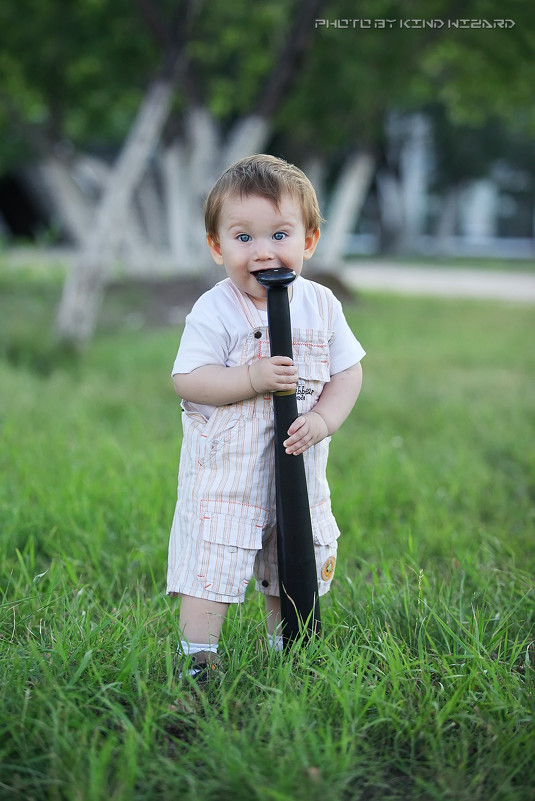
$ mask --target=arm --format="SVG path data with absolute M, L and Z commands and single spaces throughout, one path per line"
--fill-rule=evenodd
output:
M 297 370 L 289 357 L 277 356 L 258 360 L 249 365 L 243 365 L 232 367 L 214 364 L 202 366 L 189 373 L 178 373 L 173 376 L 175 390 L 179 396 L 190 402 L 214 406 L 226 405 L 250 398 L 260 393 L 288 390 L 295 390 L 297 383 Z
M 360 362 L 351 367 L 332 376 L 330 381 L 325 385 L 318 401 L 312 410 L 299 417 L 293 422 L 288 431 L 289 438 L 283 443 L 287 453 L 295 455 L 302 453 L 313 445 L 334 433 L 347 418 L 359 395 L 362 383 L 362 368 Z

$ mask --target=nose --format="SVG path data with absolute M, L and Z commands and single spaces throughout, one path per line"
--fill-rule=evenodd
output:
M 255 261 L 268 261 L 273 259 L 273 252 L 272 245 L 270 240 L 262 239 L 257 239 L 253 257 Z

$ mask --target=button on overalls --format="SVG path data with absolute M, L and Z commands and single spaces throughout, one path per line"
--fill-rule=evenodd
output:
M 182 401 L 183 415 L 183 434 L 178 483 L 178 496 L 169 543 L 168 591 L 225 602 L 242 601 L 251 575 L 255 575 L 258 590 L 271 595 L 278 595 L 275 538 L 276 518 L 273 402 L 271 392 L 232 404 L 217 407 L 208 420 L 186 401 Z M 312 525 L 318 568 L 318 587 L 320 595 L 328 590 L 334 567 L 339 530 L 332 514 L 326 472 L 329 443 L 329 437 L 306 451 L 304 457 Z M 329 379 L 329 332 L 326 324 L 325 330 L 292 328 L 294 363 L 298 368 L 297 400 L 299 415 L 313 408 L 325 384 Z M 240 364 L 252 364 L 255 360 L 271 356 L 267 326 L 249 298 L 229 282 L 225 285 L 250 328 L 241 353 Z

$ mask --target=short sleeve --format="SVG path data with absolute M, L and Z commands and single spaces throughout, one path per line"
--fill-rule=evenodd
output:
M 331 328 L 333 335 L 330 344 L 330 369 L 331 375 L 333 375 L 347 369 L 360 361 L 367 354 L 353 333 L 345 317 L 340 301 L 333 294 L 333 315 Z
M 211 293 L 205 293 L 195 304 L 191 312 L 186 318 L 184 330 L 171 374 L 188 373 L 204 365 L 215 364 L 225 365 L 229 349 L 229 335 L 223 321 L 208 296 Z

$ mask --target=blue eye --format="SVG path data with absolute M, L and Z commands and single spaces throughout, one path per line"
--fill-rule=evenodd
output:
M 249 235 L 245 234 L 239 234 L 237 237 L 237 239 L 241 242 L 245 243 L 251 241 L 251 237 Z
M 283 232 L 278 232 L 273 235 L 273 239 L 277 240 L 275 241 L 280 241 L 286 238 L 287 234 Z

